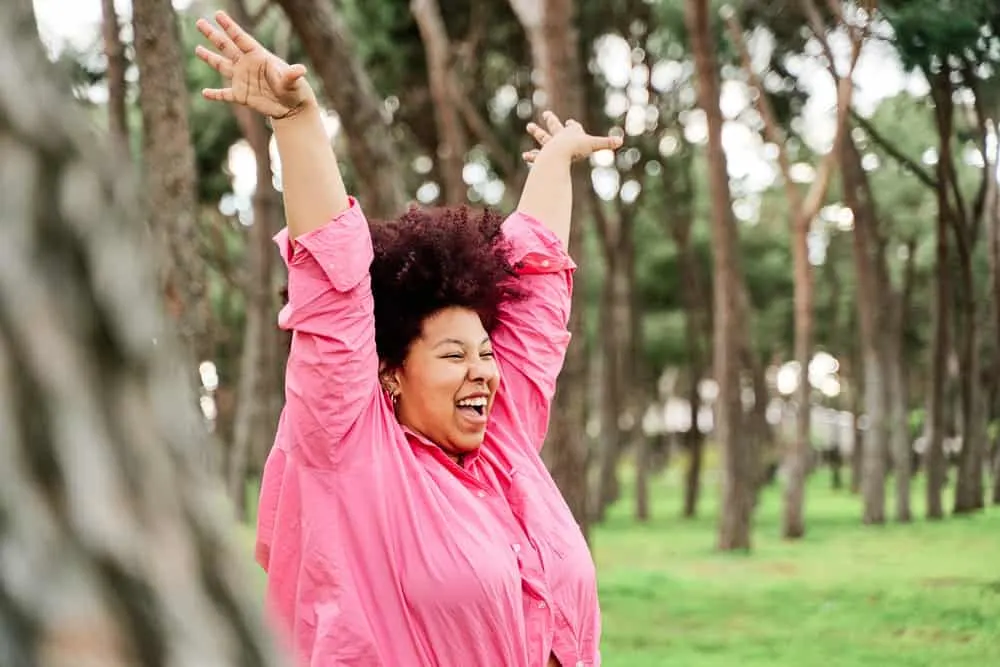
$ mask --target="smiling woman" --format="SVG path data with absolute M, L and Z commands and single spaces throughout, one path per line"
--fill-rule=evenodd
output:
M 286 374 L 286 402 L 264 473 L 258 517 L 257 559 L 268 572 L 268 609 L 304 664 L 320 667 L 495 665 L 529 667 L 599 665 L 600 620 L 594 566 L 587 544 L 540 457 L 557 377 L 570 339 L 567 329 L 575 264 L 565 251 L 571 215 L 571 162 L 620 145 L 620 140 L 587 135 L 578 123 L 545 114 L 545 129 L 531 122 L 527 129 L 542 148 L 523 157 L 533 163 L 517 211 L 508 217 L 462 208 L 409 211 L 397 220 L 369 225 L 359 203 L 347 194 L 303 65 L 289 65 L 264 49 L 222 12 L 215 16 L 222 30 L 201 19 L 197 26 L 217 51 L 199 47 L 197 55 L 223 75 L 231 87 L 203 91 L 208 99 L 242 104 L 271 117 L 281 161 L 288 227 L 275 238 L 289 270 L 288 300 L 279 324 L 293 333 Z

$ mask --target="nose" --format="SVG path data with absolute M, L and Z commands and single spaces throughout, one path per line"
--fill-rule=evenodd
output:
M 477 359 L 470 364 L 468 373 L 468 377 L 471 382 L 479 382 L 488 383 L 496 375 L 497 371 L 496 364 L 490 359 Z

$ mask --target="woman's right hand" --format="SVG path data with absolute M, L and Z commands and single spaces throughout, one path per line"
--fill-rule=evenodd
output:
M 217 48 L 218 54 L 198 45 L 196 55 L 220 73 L 227 81 L 229 88 L 203 89 L 202 94 L 207 99 L 241 104 L 274 119 L 289 118 L 316 102 L 315 94 L 305 78 L 306 68 L 300 64 L 290 65 L 266 49 L 247 33 L 225 12 L 220 11 L 215 14 L 220 30 L 204 19 L 199 19 L 196 24 L 199 30 Z

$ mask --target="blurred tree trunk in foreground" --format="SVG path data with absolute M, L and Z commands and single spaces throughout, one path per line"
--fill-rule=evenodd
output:
M 163 315 L 149 250 L 135 241 L 147 232 L 136 209 L 129 175 L 93 137 L 83 112 L 69 96 L 70 83 L 56 87 L 24 6 L 1 3 L 0 20 L 0 188 L 5 220 L 0 229 L 0 473 L 0 665 L 7 667 L 265 666 L 279 664 L 241 576 L 240 556 L 229 542 L 231 526 L 218 511 L 221 505 L 196 457 L 208 440 L 196 411 L 183 354 Z

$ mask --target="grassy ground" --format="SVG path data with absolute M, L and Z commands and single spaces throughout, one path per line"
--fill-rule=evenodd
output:
M 757 513 L 752 556 L 714 554 L 715 492 L 706 493 L 703 518 L 689 523 L 678 519 L 680 489 L 671 474 L 656 486 L 652 522 L 639 526 L 631 519 L 631 500 L 621 502 L 594 535 L 604 622 L 603 653 L 606 667 L 646 667 L 680 665 L 687 667 L 813 667 L 938 667 L 983 667 L 1000 664 L 1000 507 L 974 518 L 874 527 L 860 526 L 860 501 L 846 492 L 831 492 L 823 475 L 815 477 L 808 493 L 806 538 L 794 544 L 779 540 L 780 490 L 768 490 Z M 923 502 L 915 502 L 922 517 Z
M 707 484 L 701 518 L 692 522 L 678 519 L 680 491 L 676 474 L 667 474 L 653 485 L 652 521 L 640 526 L 632 520 L 631 488 L 593 535 L 604 623 L 602 650 L 605 667 L 940 667 L 986 667 L 1000 665 L 1000 507 L 974 518 L 874 527 L 860 526 L 860 501 L 846 491 L 833 493 L 822 475 L 815 477 L 808 493 L 806 538 L 794 544 L 779 540 L 780 491 L 775 487 L 764 494 L 756 518 L 752 555 L 715 554 L 715 490 Z M 922 517 L 923 505 L 917 500 L 914 510 Z

